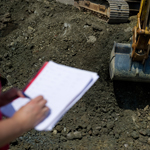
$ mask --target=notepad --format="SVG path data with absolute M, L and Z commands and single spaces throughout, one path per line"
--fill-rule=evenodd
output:
M 55 63 L 56 62 L 51 61 L 46 63 L 45 63 L 38 73 L 37 74 L 26 87 L 24 91 L 27 95 L 31 97 L 32 99 L 40 95 L 41 95 L 47 100 L 47 104 L 46 105 L 50 108 L 50 112 L 48 116 L 40 123 L 35 127 L 36 130 L 43 131 L 48 131 L 53 129 L 53 128 L 57 123 L 70 108 L 80 99 L 91 86 L 95 83 L 99 76 L 95 72 L 87 71 L 67 66 Z M 23 106 L 30 101 L 28 98 L 18 98 L 11 103 L 1 108 L 2 113 L 7 116 L 10 117 L 18 110 Z

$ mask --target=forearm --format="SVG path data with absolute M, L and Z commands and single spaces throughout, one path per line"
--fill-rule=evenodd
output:
M 13 116 L 14 117 L 4 120 L 0 121 L 0 147 L 8 143 L 16 138 L 25 132 L 33 128 L 39 123 L 47 116 L 49 112 L 49 108 L 47 107 L 46 106 L 47 101 L 41 96 L 38 96 L 32 100 L 24 106 L 19 109 Z
M 19 136 L 25 132 L 22 128 L 13 118 L 8 118 L 10 119 L 1 120 L 0 123 L 0 147 L 6 144 L 7 144 Z

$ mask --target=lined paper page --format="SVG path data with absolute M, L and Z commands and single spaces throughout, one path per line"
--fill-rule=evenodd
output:
M 53 129 L 53 128 L 56 124 L 63 116 L 78 100 L 82 97 L 91 86 L 95 83 L 99 76 L 98 77 L 97 73 L 89 72 L 90 71 L 85 71 L 85 73 L 91 74 L 92 78 L 92 80 L 81 92 L 74 100 L 70 103 L 69 104 L 63 111 L 64 112 L 61 112 L 49 126 L 46 130 L 47 131 L 49 131 Z

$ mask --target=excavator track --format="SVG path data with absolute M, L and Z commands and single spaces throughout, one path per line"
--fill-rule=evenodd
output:
M 109 23 L 120 23 L 127 22 L 128 20 L 129 15 L 137 14 L 139 10 L 141 0 L 55 0 L 62 3 L 67 4 L 73 5 L 79 8 L 84 10 L 85 11 L 89 11 L 93 13 L 93 14 L 97 16 L 101 19 L 104 20 Z
M 129 17 L 129 7 L 127 3 L 123 0 L 114 0 L 116 1 L 112 0 L 108 0 L 110 7 L 110 12 L 109 21 L 107 22 L 112 23 L 120 23 L 127 22 L 127 21 Z
M 109 23 L 122 23 L 127 22 L 127 21 L 129 17 L 129 6 L 127 2 L 123 0 L 107 0 L 107 1 L 109 5 L 108 9 L 105 5 L 103 5 L 97 4 L 90 1 L 82 0 L 75 0 L 74 6 L 75 5 L 77 7 L 82 8 L 84 10 L 90 11 L 94 14 L 95 14 L 100 18 L 108 22 Z

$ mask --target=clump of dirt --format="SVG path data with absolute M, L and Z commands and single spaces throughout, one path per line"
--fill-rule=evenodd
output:
M 51 132 L 39 132 L 32 130 L 13 141 L 10 148 L 15 150 L 26 149 L 80 149 L 85 150 L 108 149 L 150 149 L 150 132 L 149 99 L 150 95 L 149 88 L 149 84 L 140 83 L 124 82 L 120 81 L 116 82 L 112 82 L 109 77 L 109 72 L 108 70 L 110 53 L 112 49 L 114 41 L 122 43 L 129 43 L 132 35 L 132 28 L 136 23 L 136 16 L 130 18 L 128 23 L 111 25 L 106 23 L 89 13 L 80 11 L 72 6 L 58 3 L 53 0 L 29 0 L 18 0 L 4 1 L 0 0 L 0 15 L 2 19 L 6 13 L 9 13 L 11 17 L 11 22 L 6 24 L 6 26 L 0 30 L 0 72 L 9 81 L 4 85 L 3 92 L 13 86 L 22 89 L 42 65 L 46 61 L 52 60 L 58 63 L 82 69 L 98 72 L 100 78 L 92 88 L 73 106 Z
M 7 13 L 3 15 L 0 17 L 0 30 L 1 30 L 7 27 L 7 24 L 11 21 L 11 17 L 9 13 Z

